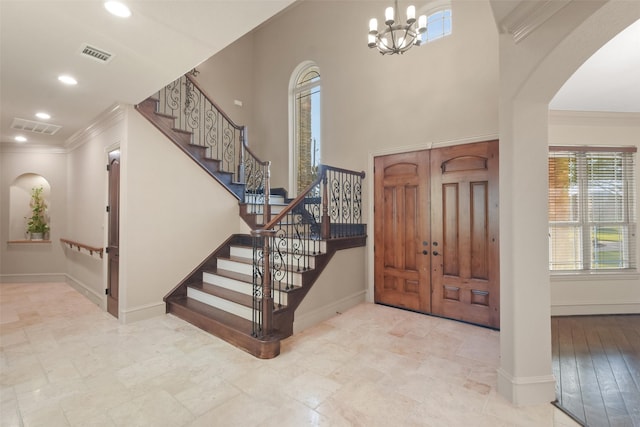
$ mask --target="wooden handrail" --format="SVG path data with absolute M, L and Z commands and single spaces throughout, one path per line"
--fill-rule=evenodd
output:
M 308 194 L 311 190 L 323 181 L 327 172 L 332 171 L 340 172 L 352 174 L 361 178 L 365 178 L 365 171 L 358 172 L 326 165 L 321 164 L 319 167 L 320 172 L 317 178 L 307 186 L 307 188 L 302 192 L 281 211 L 276 217 L 272 219 L 261 228 L 266 229 L 271 229 L 296 207 Z M 326 192 L 324 195 L 324 200 L 326 200 Z
M 71 249 L 75 246 L 76 246 L 79 252 L 82 248 L 83 249 L 87 250 L 92 256 L 94 251 L 95 252 L 99 254 L 100 258 L 104 258 L 103 257 L 104 248 L 100 247 L 95 247 L 84 244 L 74 241 L 68 239 L 60 238 L 60 241 L 63 243 L 68 244 Z

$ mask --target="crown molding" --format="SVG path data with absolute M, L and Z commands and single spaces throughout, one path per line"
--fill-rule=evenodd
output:
M 64 142 L 65 147 L 68 153 L 89 142 L 96 137 L 114 125 L 123 120 L 125 113 L 125 107 L 120 104 L 114 104 L 97 117 L 95 121 L 84 129 L 77 132 Z
M 549 110 L 549 125 L 562 125 L 585 126 L 619 126 L 640 127 L 640 113 L 630 112 L 611 112 L 589 111 L 577 111 L 555 110 Z
M 33 154 L 31 153 L 43 154 L 65 154 L 68 152 L 65 148 L 58 146 L 36 145 L 26 145 L 19 143 L 15 143 L 9 142 L 0 144 L 0 153 L 26 153 Z
M 501 32 L 511 34 L 515 42 L 518 43 L 524 39 L 562 9 L 574 0 L 546 0 L 544 1 L 522 1 L 505 16 L 500 23 Z

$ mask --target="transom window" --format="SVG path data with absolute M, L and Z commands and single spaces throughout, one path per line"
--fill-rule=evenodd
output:
M 593 148 L 551 147 L 549 157 L 549 244 L 550 256 L 549 265 L 551 271 L 598 271 L 631 270 L 636 268 L 636 252 L 637 230 L 636 217 L 635 148 Z
M 427 30 L 422 36 L 422 43 L 431 42 L 449 35 L 452 33 L 452 12 L 450 8 L 442 9 L 432 13 L 427 16 Z

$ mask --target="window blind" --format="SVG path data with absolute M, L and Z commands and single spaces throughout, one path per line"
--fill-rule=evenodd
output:
M 636 244 L 637 240 L 636 207 L 635 148 L 593 147 L 550 147 L 549 160 L 549 266 L 551 271 L 595 271 L 632 270 L 637 268 Z

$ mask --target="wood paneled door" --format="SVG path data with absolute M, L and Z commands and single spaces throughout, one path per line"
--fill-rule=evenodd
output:
M 118 149 L 109 153 L 108 180 L 109 184 L 108 227 L 108 246 L 107 301 L 107 311 L 117 318 L 119 314 L 119 209 L 120 187 L 120 153 Z
M 375 302 L 382 303 L 499 329 L 499 259 L 498 216 L 498 141 L 490 141 L 415 152 L 376 157 L 374 163 L 374 198 Z

